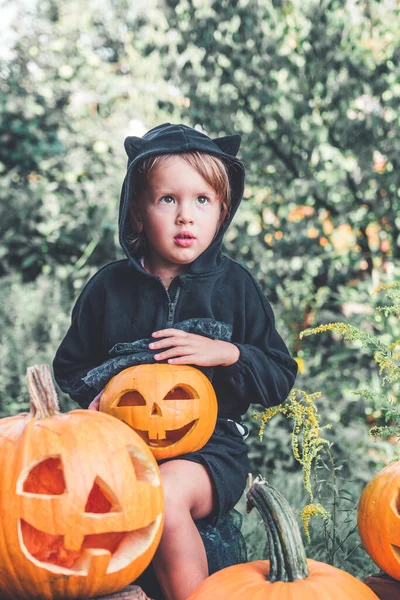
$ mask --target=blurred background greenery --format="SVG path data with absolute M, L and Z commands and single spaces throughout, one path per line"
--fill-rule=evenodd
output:
M 72 306 L 83 284 L 105 263 L 122 257 L 117 238 L 117 210 L 126 161 L 122 144 L 126 135 L 140 135 L 160 122 L 180 122 L 197 127 L 214 137 L 238 131 L 243 137 L 241 157 L 247 167 L 247 183 L 241 207 L 225 239 L 225 251 L 251 269 L 274 306 L 278 327 L 299 364 L 298 389 L 323 393 L 318 402 L 321 425 L 332 423 L 326 434 L 334 459 L 323 458 L 315 471 L 314 486 L 328 511 L 334 509 L 335 521 L 329 530 L 319 519 L 311 522 L 311 544 L 306 547 L 310 557 L 329 561 L 361 577 L 375 569 L 360 544 L 355 524 L 356 505 L 362 488 L 378 469 L 394 457 L 395 447 L 391 439 L 372 440 L 367 431 L 381 420 L 380 410 L 352 393 L 361 387 L 380 388 L 376 363 L 358 344 L 344 344 L 336 336 L 298 337 L 305 328 L 332 321 L 346 321 L 393 340 L 400 338 L 398 319 L 373 314 L 372 291 L 380 284 L 399 280 L 400 264 L 399 106 L 400 94 L 400 9 L 397 0 L 113 0 L 103 2 L 62 0 L 14 1 L 12 7 L 3 1 L 0 62 L 0 346 L 0 416 L 27 410 L 26 366 L 50 361 L 67 328 Z M 249 443 L 254 475 L 260 472 L 285 493 L 294 508 L 303 506 L 305 495 L 298 466 L 290 449 L 290 424 L 279 414 L 269 425 L 262 442 L 257 438 L 258 424 L 248 414 Z M 251 558 L 263 556 L 260 526 L 254 514 L 244 520 Z M 76 407 L 60 393 L 63 410 Z

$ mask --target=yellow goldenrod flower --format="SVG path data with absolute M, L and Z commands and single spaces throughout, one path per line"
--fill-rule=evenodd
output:
M 373 295 L 376 294 L 381 291 L 385 291 L 386 290 L 395 288 L 400 286 L 400 282 L 395 282 L 397 283 L 393 283 L 380 286 L 373 291 L 372 293 Z
M 313 462 L 318 456 L 324 446 L 328 444 L 327 440 L 321 437 L 322 430 L 330 427 L 330 425 L 321 426 L 319 422 L 319 417 L 317 408 L 314 401 L 321 396 L 321 392 L 308 395 L 305 391 L 293 388 L 284 404 L 268 408 L 263 411 L 260 416 L 260 420 L 259 437 L 262 441 L 266 424 L 279 413 L 294 421 L 291 434 L 291 445 L 293 454 L 295 458 L 302 466 L 304 486 L 310 498 L 311 502 L 310 506 L 317 507 L 321 505 L 313 505 L 313 494 L 311 484 L 311 470 Z M 329 514 L 321 506 L 315 514 Z M 308 521 L 303 521 L 305 528 L 308 523 L 309 518 Z
M 398 346 L 400 346 L 400 340 L 397 340 L 389 346 L 387 348 L 388 351 L 390 351 L 397 347 Z
M 326 521 L 330 520 L 330 515 L 322 505 L 318 503 L 318 504 L 311 503 L 306 506 L 302 511 L 300 515 L 300 519 L 302 520 L 305 533 L 308 542 L 310 543 L 311 539 L 309 529 L 309 524 L 311 517 L 319 515 Z

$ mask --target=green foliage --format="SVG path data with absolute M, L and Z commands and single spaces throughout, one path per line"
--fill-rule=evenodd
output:
M 374 360 L 379 367 L 379 373 L 381 380 L 381 385 L 389 388 L 387 394 L 368 388 L 363 388 L 355 391 L 355 395 L 364 397 L 372 404 L 374 409 L 379 410 L 386 425 L 375 425 L 369 432 L 374 436 L 393 437 L 400 442 L 400 410 L 397 403 L 397 397 L 400 379 L 400 368 L 398 363 L 400 356 L 398 349 L 400 342 L 397 336 L 388 344 L 386 332 L 379 335 L 373 331 L 364 331 L 348 323 L 338 322 L 330 323 L 306 330 L 301 333 L 301 337 L 329 331 L 347 341 L 358 343 L 359 347 L 374 352 Z M 390 320 L 398 318 L 400 311 L 400 284 L 396 283 L 380 287 L 376 292 L 386 290 L 385 296 L 390 303 L 375 308 L 377 314 L 383 313 L 390 327 Z
M 357 505 L 362 490 L 377 469 L 397 458 L 392 440 L 394 436 L 398 439 L 399 427 L 399 412 L 395 397 L 398 392 L 399 371 L 398 366 L 400 289 L 398 283 L 380 286 L 377 291 L 385 290 L 388 303 L 371 306 L 359 301 L 370 299 L 363 288 L 347 298 L 348 302 L 341 302 L 346 311 L 358 325 L 340 322 L 323 325 L 304 331 L 301 337 L 330 330 L 338 342 L 342 337 L 349 342 L 348 352 L 344 354 L 330 345 L 333 374 L 336 390 L 330 389 L 327 397 L 335 408 L 334 412 L 323 402 L 318 402 L 321 415 L 312 402 L 306 402 L 304 407 L 293 406 L 296 389 L 288 403 L 266 410 L 261 434 L 268 434 L 266 453 L 272 440 L 281 439 L 283 423 L 275 422 L 280 413 L 293 422 L 292 450 L 294 458 L 302 465 L 304 489 L 311 503 L 304 508 L 307 498 L 295 498 L 295 506 L 304 524 L 304 531 L 312 558 L 343 568 L 358 577 L 364 577 L 374 569 L 373 564 L 362 546 L 357 527 Z M 349 369 L 349 382 L 338 380 L 337 373 L 341 373 L 341 363 L 349 361 L 349 354 L 355 354 L 356 365 L 373 350 L 374 361 L 368 360 L 368 370 Z M 269 465 L 262 471 L 282 484 L 283 479 L 278 467 L 286 471 L 294 469 L 282 460 L 281 447 L 275 447 L 275 469 Z M 328 416 L 333 417 L 328 441 L 320 437 L 320 421 Z M 257 547 L 258 534 L 252 527 L 248 534 L 251 546 Z M 322 365 L 319 382 L 330 382 L 326 365 Z M 329 519 L 326 511 L 323 519 L 309 521 L 310 516 L 321 514 L 321 506 L 329 512 Z M 367 441 L 366 421 L 376 424 L 370 428 L 373 438 Z M 301 455 L 299 451 L 298 435 L 303 429 Z M 378 378 L 374 376 L 373 364 L 380 366 Z M 382 394 L 382 386 L 390 388 L 390 395 Z M 318 311 L 324 303 L 316 300 L 314 305 Z M 351 384 L 355 382 L 358 388 L 353 392 Z M 345 389 L 347 398 L 339 398 Z M 302 391 L 304 401 L 309 396 Z M 285 434 L 289 440 L 289 432 L 287 427 Z M 304 454 L 304 440 L 308 441 Z M 309 478 L 312 464 L 313 478 Z M 369 381 L 372 388 L 365 388 Z M 268 428 L 263 427 L 268 422 Z
M 44 363 L 51 364 L 54 356 L 54 351 L 65 334 L 69 319 L 65 306 L 65 288 L 63 284 L 45 276 L 38 277 L 35 283 L 23 284 L 16 275 L 0 279 L 0 417 L 8 416 L 29 410 L 29 397 L 26 379 L 27 366 Z M 75 404 L 59 391 L 60 406 L 64 410 L 76 408 Z
M 343 475 L 344 467 L 348 461 L 337 461 L 332 453 L 333 445 L 329 445 L 326 450 L 326 456 L 318 457 L 314 473 L 314 489 L 317 500 L 328 508 L 330 513 L 330 519 L 321 520 L 312 522 L 311 540 L 312 556 L 315 560 L 320 560 L 349 572 L 360 579 L 364 578 L 376 569 L 373 562 L 367 554 L 362 545 L 357 526 L 357 508 L 360 495 L 363 487 L 360 482 Z
M 385 291 L 386 304 L 375 306 L 374 312 L 369 305 L 363 312 L 362 326 L 356 326 L 349 323 L 337 322 L 322 325 L 303 331 L 300 336 L 305 337 L 329 331 L 337 338 L 341 338 L 350 343 L 352 352 L 373 352 L 374 360 L 379 366 L 379 388 L 376 387 L 376 379 L 370 387 L 360 387 L 352 392 L 359 403 L 363 398 L 370 406 L 369 414 L 373 416 L 375 424 L 369 430 L 376 443 L 365 447 L 369 456 L 379 465 L 398 459 L 393 443 L 388 444 L 380 439 L 399 442 L 400 436 L 400 413 L 396 398 L 399 388 L 400 370 L 398 365 L 399 353 L 398 319 L 400 303 L 400 288 L 398 283 L 380 286 L 375 293 Z M 344 569 L 360 577 L 371 571 L 373 563 L 365 554 L 358 534 L 357 523 L 357 511 L 358 501 L 363 485 L 360 469 L 361 461 L 356 458 L 348 446 L 346 459 L 335 459 L 332 449 L 340 454 L 346 442 L 342 438 L 341 443 L 323 444 L 324 455 L 319 451 L 316 456 L 313 486 L 314 495 L 319 504 L 329 509 L 331 517 L 313 525 L 311 535 L 305 530 L 307 539 L 311 541 L 313 557 Z M 367 475 L 367 480 L 371 478 L 375 469 L 371 469 Z M 333 434 L 337 427 L 334 423 Z M 371 315 L 367 321 L 366 315 Z M 336 434 L 336 440 L 340 439 Z
M 295 387 L 305 390 L 321 390 L 323 395 L 318 404 L 320 422 L 333 424 L 329 434 L 329 441 L 333 443 L 336 460 L 341 461 L 351 457 L 351 461 L 344 464 L 344 475 L 365 485 L 377 467 L 383 467 L 393 456 L 391 444 L 374 442 L 368 436 L 368 424 L 373 420 L 381 418 L 380 414 L 364 397 L 360 398 L 354 395 L 354 390 L 363 389 L 368 385 L 375 390 L 379 389 L 379 379 L 374 360 L 366 353 L 356 353 L 352 346 L 339 344 L 339 339 L 326 336 L 314 336 L 296 340 L 297 333 L 291 337 L 292 326 L 298 328 L 302 320 L 298 318 L 304 305 L 311 307 L 308 320 L 312 322 L 328 322 L 339 313 L 352 319 L 354 324 L 369 331 L 373 327 L 365 321 L 372 309 L 368 305 L 370 280 L 357 285 L 340 286 L 337 293 L 324 291 L 319 300 L 313 299 L 314 289 L 299 284 L 299 289 L 291 285 L 291 293 L 283 294 L 280 303 L 276 305 L 277 327 L 297 357 L 300 367 Z M 258 438 L 258 430 L 255 423 L 247 420 L 252 432 L 249 442 L 251 459 L 255 471 L 263 474 L 280 471 L 294 473 L 298 467 L 290 448 L 291 423 L 278 414 L 271 423 L 262 442 Z M 374 325 L 375 330 L 383 332 L 385 325 L 382 317 L 378 315 Z M 393 334 L 400 337 L 400 325 L 392 322 Z M 291 323 L 291 310 L 293 318 Z

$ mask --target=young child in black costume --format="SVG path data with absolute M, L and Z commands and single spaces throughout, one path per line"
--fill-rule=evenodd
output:
M 121 197 L 119 220 L 120 242 L 127 258 L 104 266 L 86 285 L 73 309 L 71 325 L 57 352 L 54 362 L 54 373 L 59 386 L 84 408 L 98 409 L 103 384 L 94 385 L 89 372 L 109 360 L 117 343 L 149 339 L 150 361 L 192 365 L 204 371 L 210 377 L 217 396 L 219 409 L 216 428 L 210 440 L 201 450 L 161 462 L 160 467 L 165 496 L 165 526 L 153 563 L 163 593 L 168 600 L 184 600 L 208 574 L 205 549 L 194 521 L 208 517 L 214 521 L 231 510 L 243 493 L 250 468 L 241 417 L 252 402 L 266 407 L 283 403 L 294 383 L 298 367 L 275 328 L 273 312 L 258 283 L 244 266 L 220 252 L 223 237 L 241 201 L 244 183 L 244 167 L 236 157 L 241 136 L 231 135 L 212 140 L 203 133 L 183 125 L 163 124 L 151 130 L 142 138 L 129 137 L 124 141 L 129 160 Z

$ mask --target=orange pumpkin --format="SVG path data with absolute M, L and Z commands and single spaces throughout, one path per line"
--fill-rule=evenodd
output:
M 396 461 L 378 472 L 367 485 L 361 495 L 358 510 L 358 527 L 360 536 L 364 546 L 371 558 L 378 566 L 395 579 L 400 580 L 400 461 Z
M 215 573 L 202 582 L 190 596 L 188 600 L 318 600 L 379 600 L 373 591 L 366 585 L 348 573 L 332 566 L 306 558 L 305 552 L 298 526 L 291 508 L 283 496 L 263 479 L 257 479 L 247 493 L 248 505 L 248 513 L 254 506 L 259 510 L 265 525 L 270 553 L 270 560 L 261 560 L 239 565 L 233 565 Z
M 213 387 L 208 378 L 199 370 L 191 366 L 163 364 L 146 364 L 127 368 L 112 378 L 105 388 L 100 400 L 100 410 L 105 412 L 125 422 L 141 436 L 158 460 L 198 450 L 207 442 L 214 430 L 217 417 L 217 401 Z
M 98 411 L 76 410 L 63 414 L 59 413 L 57 398 L 48 365 L 28 368 L 28 379 L 31 398 L 31 412 L 0 420 L 0 471 L 2 475 L 0 490 L 0 509 L 3 516 L 0 531 L 0 597 L 6 599 L 39 599 L 83 598 L 112 593 L 124 587 L 141 573 L 151 561 L 161 536 L 163 521 L 163 495 L 158 465 L 143 441 L 125 425 Z

